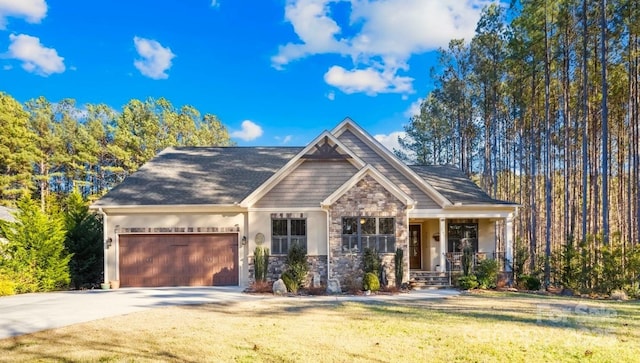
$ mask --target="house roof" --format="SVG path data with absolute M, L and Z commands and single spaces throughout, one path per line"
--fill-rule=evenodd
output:
M 454 166 L 446 165 L 411 165 L 410 168 L 424 179 L 453 204 L 471 205 L 486 204 L 493 204 L 514 205 L 514 203 L 493 199 L 477 185 L 473 181 L 468 178 L 462 170 Z
M 92 208 L 124 206 L 232 206 L 247 207 L 296 167 L 309 152 L 322 150 L 315 145 L 324 140 L 323 147 L 330 142 L 334 151 L 341 149 L 340 157 L 346 157 L 360 168 L 372 168 L 342 144 L 334 135 L 351 127 L 366 141 L 373 143 L 375 152 L 381 153 L 403 173 L 411 177 L 414 183 L 418 183 L 427 193 L 438 200 L 441 207 L 489 205 L 512 205 L 516 204 L 493 199 L 485 193 L 458 168 L 451 166 L 429 166 L 423 165 L 407 166 L 380 145 L 374 143 L 374 139 L 349 119 L 345 119 L 332 133 L 324 132 L 316 140 L 305 147 L 173 147 L 164 150 L 100 199 L 93 204 Z M 398 197 L 414 205 L 413 197 L 402 192 Z M 386 188 L 395 190 L 394 186 L 388 181 Z M 383 175 L 378 177 L 387 181 Z
M 231 205 L 240 202 L 263 183 L 304 148 L 298 147 L 172 147 L 164 150 L 100 199 L 93 204 L 94 207 L 122 205 L 140 206 L 167 205 Z

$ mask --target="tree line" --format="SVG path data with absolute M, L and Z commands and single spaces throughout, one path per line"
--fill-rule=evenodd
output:
M 88 104 L 78 107 L 74 99 L 65 99 L 54 103 L 43 97 L 30 100 L 22 104 L 9 95 L 0 91 L 0 204 L 12 205 L 25 194 L 31 194 L 40 199 L 43 210 L 48 197 L 64 197 L 77 188 L 84 197 L 93 198 L 100 196 L 117 184 L 164 148 L 170 146 L 228 146 L 233 144 L 226 128 L 214 114 L 202 114 L 192 106 L 175 107 L 165 98 L 140 100 L 132 99 L 118 111 L 105 104 Z
M 448 48 L 439 50 L 438 66 L 431 71 L 435 86 L 421 103 L 420 112 L 405 126 L 406 136 L 400 140 L 399 156 L 416 163 L 457 165 L 476 180 L 486 192 L 494 198 L 513 201 L 521 205 L 516 225 L 518 240 L 514 265 L 541 277 L 547 285 L 557 284 L 584 291 L 609 291 L 615 287 L 637 292 L 640 269 L 639 237 L 640 231 L 640 131 L 639 118 L 640 90 L 638 78 L 640 67 L 640 3 L 628 0 L 521 0 L 504 7 L 494 4 L 484 9 L 473 39 L 451 39 Z

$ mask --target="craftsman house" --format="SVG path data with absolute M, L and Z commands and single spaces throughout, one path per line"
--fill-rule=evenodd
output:
M 508 270 L 512 259 L 513 221 L 518 205 L 492 199 L 456 168 L 448 166 L 407 166 L 353 121 L 347 118 L 330 131 L 325 131 L 305 147 L 185 147 L 165 149 L 93 205 L 104 217 L 104 281 L 118 280 L 123 287 L 249 285 L 253 277 L 253 252 L 257 245 L 271 249 L 270 279 L 279 278 L 288 249 L 294 243 L 302 243 L 306 248 L 313 276 L 324 284 L 333 279 L 342 280 L 366 247 L 375 247 L 383 259 L 390 283 L 394 283 L 394 253 L 398 247 L 404 250 L 405 282 L 421 271 L 443 272 L 458 268 L 463 243 L 472 244 L 477 258 L 498 258 L 501 268 Z

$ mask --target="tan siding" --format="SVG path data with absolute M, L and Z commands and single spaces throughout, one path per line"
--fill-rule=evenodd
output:
M 397 185 L 400 189 L 417 201 L 416 209 L 440 209 L 439 205 L 405 176 L 358 138 L 351 132 L 347 130 L 338 138 L 344 145 L 350 149 L 366 163 L 372 165 L 393 183 Z
M 255 204 L 255 207 L 262 208 L 266 208 L 275 207 L 279 208 L 294 207 L 320 207 L 320 203 L 356 173 L 357 169 L 347 161 L 317 161 L 309 160 L 304 162 Z

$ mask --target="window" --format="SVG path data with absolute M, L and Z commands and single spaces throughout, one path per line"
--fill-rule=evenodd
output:
M 473 247 L 474 252 L 478 251 L 478 223 L 450 223 L 448 226 L 448 252 L 463 252 L 464 245 L 469 245 Z
M 343 217 L 342 222 L 342 248 L 343 252 L 348 252 L 357 253 L 361 252 L 366 248 L 376 249 L 380 253 L 391 253 L 395 252 L 395 218 L 357 217 Z
M 306 251 L 307 247 L 307 242 L 306 219 L 272 219 L 272 246 L 271 253 L 275 255 L 280 254 L 287 254 L 291 246 L 296 243 L 303 247 Z

